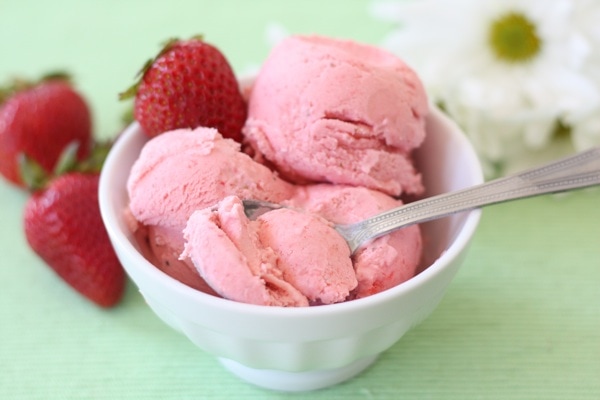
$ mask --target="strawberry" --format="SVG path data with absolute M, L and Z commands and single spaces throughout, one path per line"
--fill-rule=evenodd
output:
M 215 47 L 205 42 L 199 36 L 186 40 L 173 39 L 168 41 L 156 57 L 148 61 L 139 73 L 141 77 L 139 81 L 126 91 L 120 94 L 121 100 L 135 96 L 134 107 L 134 116 L 148 136 L 152 137 L 169 130 L 180 128 L 193 128 L 204 126 L 216 128 L 225 137 L 241 141 L 241 129 L 245 121 L 247 113 L 246 103 L 240 91 L 238 83 L 231 67 L 224 55 Z
M 78 145 L 77 154 L 79 159 L 85 158 L 89 153 L 91 142 L 91 113 L 83 97 L 75 91 L 65 75 L 50 75 L 38 82 L 30 83 L 16 80 L 9 88 L 0 91 L 0 173 L 10 182 L 21 187 L 25 186 L 20 173 L 19 160 L 24 157 L 30 160 L 47 173 L 54 170 L 61 154 L 67 145 L 74 143 Z
M 119 301 L 124 291 L 125 283 L 125 273 L 113 249 L 101 218 L 98 203 L 98 188 L 99 174 L 93 173 L 69 172 L 52 180 L 46 188 L 33 193 L 26 203 L 24 214 L 24 227 L 27 240 L 32 249 L 67 283 L 90 300 L 102 307 L 111 307 Z

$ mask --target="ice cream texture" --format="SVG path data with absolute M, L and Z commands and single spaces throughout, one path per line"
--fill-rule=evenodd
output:
M 242 198 L 255 198 L 277 202 L 287 199 L 293 192 L 293 186 L 279 178 L 276 174 L 263 165 L 255 162 L 247 155 L 240 151 L 240 146 L 237 142 L 223 138 L 215 128 L 198 128 L 194 130 L 184 129 L 164 133 L 149 142 L 143 149 L 131 171 L 127 186 L 130 197 L 130 208 L 137 220 L 146 225 L 174 228 L 180 233 L 193 211 L 213 205 L 228 195 L 235 194 Z
M 248 117 L 244 130 L 245 137 L 261 155 L 274 165 L 283 176 L 294 181 L 311 182 L 325 182 L 369 187 L 396 196 L 403 193 L 420 194 L 423 190 L 420 176 L 411 162 L 410 152 L 421 144 L 425 136 L 425 119 L 428 108 L 427 96 L 421 82 L 415 72 L 397 57 L 381 49 L 351 41 L 314 36 L 293 36 L 284 40 L 273 49 L 259 73 L 250 93 Z
M 216 210 L 206 209 L 195 212 L 189 220 L 184 233 L 186 245 L 183 257 L 189 257 L 210 286 L 216 289 L 219 294 L 230 299 L 255 304 L 289 306 L 305 306 L 311 304 L 328 304 L 344 301 L 357 284 L 348 246 L 327 221 L 316 216 L 285 208 L 264 214 L 255 221 L 248 220 L 243 211 L 243 205 L 238 197 L 230 196 L 221 201 Z
M 413 225 L 374 240 L 359 250 L 352 258 L 358 285 L 353 294 L 355 298 L 365 297 L 393 287 L 407 280 L 413 276 L 420 260 L 423 245 L 419 226 Z M 299 187 L 294 196 L 288 204 L 318 215 L 333 223 L 340 224 L 346 224 L 355 223 L 385 211 L 403 205 L 402 201 L 391 197 L 380 192 L 361 187 L 354 187 L 341 185 L 318 184 Z
M 257 163 L 240 150 L 240 145 L 232 140 L 224 139 L 214 128 L 198 128 L 194 130 L 184 129 L 163 133 L 146 144 L 130 173 L 127 186 L 129 197 L 129 211 L 140 224 L 137 234 L 145 243 L 146 249 L 157 266 L 164 272 L 197 289 L 207 289 L 192 263 L 179 260 L 184 244 L 182 232 L 188 219 L 195 210 L 212 206 L 227 195 L 235 194 L 243 198 L 255 198 L 278 202 L 291 197 L 294 186 L 278 178 L 276 174 L 264 166 Z
M 372 47 L 352 42 L 318 37 L 291 37 L 274 50 L 249 91 L 249 118 L 244 129 L 246 137 L 244 147 L 211 128 L 183 129 L 163 133 L 147 142 L 131 170 L 127 186 L 132 226 L 149 260 L 165 273 L 196 289 L 232 300 L 269 306 L 304 306 L 336 303 L 368 296 L 395 286 L 413 277 L 421 259 L 422 239 L 419 226 L 415 225 L 374 240 L 352 255 L 343 239 L 332 227 L 332 223 L 351 223 L 402 204 L 397 195 L 423 193 L 421 178 L 413 166 L 411 154 L 424 140 L 427 103 L 421 84 L 412 70 L 394 56 Z M 291 207 L 267 213 L 252 222 L 245 216 L 241 200 L 248 198 L 282 203 Z

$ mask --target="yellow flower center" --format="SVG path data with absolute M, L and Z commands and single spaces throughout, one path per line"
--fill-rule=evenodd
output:
M 490 27 L 488 40 L 493 51 L 499 60 L 510 63 L 527 62 L 536 56 L 541 50 L 542 43 L 537 33 L 535 24 L 522 14 L 515 12 L 510 12 L 496 19 Z

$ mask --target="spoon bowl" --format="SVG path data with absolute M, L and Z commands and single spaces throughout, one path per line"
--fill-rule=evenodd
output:
M 99 189 L 100 208 L 107 231 L 122 264 L 150 308 L 159 318 L 208 355 L 212 355 L 229 371 L 238 377 L 257 386 L 286 391 L 305 391 L 327 387 L 351 379 L 377 360 L 378 356 L 399 341 L 405 333 L 428 317 L 438 305 L 466 258 L 480 219 L 480 210 L 475 210 L 428 222 L 421 225 L 425 242 L 422 262 L 416 275 L 402 284 L 371 296 L 342 303 L 312 307 L 271 307 L 240 303 L 207 294 L 188 286 L 165 274 L 144 257 L 144 250 L 131 230 L 127 216 L 128 198 L 126 186 L 128 173 L 148 139 L 136 122 L 120 135 L 112 148 L 101 174 Z M 415 154 L 416 167 L 422 175 L 428 196 L 462 189 L 482 183 L 482 171 L 475 152 L 464 133 L 439 110 L 433 106 L 427 118 L 427 136 L 424 143 Z

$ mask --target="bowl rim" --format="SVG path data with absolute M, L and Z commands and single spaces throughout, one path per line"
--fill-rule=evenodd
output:
M 312 307 L 287 307 L 258 305 L 243 303 L 206 294 L 184 284 L 161 271 L 146 259 L 132 244 L 132 237 L 119 228 L 118 211 L 112 206 L 110 180 L 117 172 L 116 168 L 120 163 L 120 158 L 124 150 L 130 147 L 132 141 L 139 140 L 139 135 L 143 134 L 138 123 L 134 121 L 121 134 L 115 142 L 107 157 L 100 175 L 98 195 L 102 219 L 112 242 L 128 255 L 135 265 L 123 265 L 130 276 L 129 269 L 135 268 L 157 283 L 168 286 L 170 290 L 174 290 L 194 302 L 224 311 L 257 316 L 269 316 L 281 318 L 288 318 L 328 316 L 333 312 L 344 314 L 371 307 L 381 303 L 385 303 L 417 289 L 445 269 L 468 245 L 478 226 L 481 216 L 481 209 L 468 211 L 464 222 L 451 243 L 436 260 L 415 276 L 394 287 L 370 296 L 345 302 Z M 480 162 L 471 143 L 454 122 L 434 105 L 430 109 L 430 115 L 438 119 L 444 124 L 450 124 L 453 132 L 453 140 L 458 140 L 464 149 L 468 164 L 478 166 L 472 170 L 470 179 L 477 183 L 483 182 L 483 175 Z

